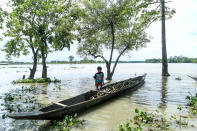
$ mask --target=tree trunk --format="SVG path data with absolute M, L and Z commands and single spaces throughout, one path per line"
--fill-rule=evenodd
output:
M 106 80 L 112 80 L 111 70 L 111 66 L 108 64 L 106 65 L 107 71 L 107 75 Z
M 33 64 L 33 68 L 31 69 L 30 67 L 30 74 L 29 79 L 34 79 L 35 74 L 37 69 L 37 61 L 38 49 L 34 55 L 33 60 L 34 61 Z
M 161 10 L 162 16 L 162 75 L 165 76 L 169 76 L 168 69 L 167 53 L 166 46 L 166 34 L 165 19 L 165 0 L 161 0 L 162 6 Z
M 113 55 L 114 48 L 115 44 L 115 36 L 114 32 L 115 34 L 114 25 L 112 21 L 111 23 L 111 28 L 112 42 L 112 46 L 110 56 L 109 62 L 109 66 L 111 66 Z
M 112 22 L 109 24 L 111 25 L 111 29 L 112 41 L 112 46 L 110 56 L 109 62 L 107 64 L 106 62 L 107 72 L 107 76 L 106 80 L 112 80 L 113 73 L 112 75 L 111 70 L 111 66 L 113 55 L 114 48 L 115 44 L 115 33 L 114 35 L 115 32 L 114 27 L 114 23 Z
M 39 50 L 37 48 L 36 52 L 35 49 L 32 43 L 33 43 L 33 39 L 31 35 L 29 38 L 30 42 L 30 46 L 32 50 L 33 56 L 33 68 L 32 69 L 30 68 L 29 67 L 30 71 L 29 79 L 34 79 L 35 74 L 37 69 L 37 59 Z
M 42 67 L 43 65 L 42 74 L 42 78 L 47 78 L 47 72 L 46 59 L 45 55 L 42 55 Z

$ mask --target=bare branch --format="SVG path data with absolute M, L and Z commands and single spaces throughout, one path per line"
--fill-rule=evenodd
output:
M 113 74 L 115 70 L 115 69 L 120 58 L 123 54 L 129 47 L 130 46 L 126 46 L 120 53 L 116 60 L 114 65 L 113 68 L 112 72 L 110 73 Z

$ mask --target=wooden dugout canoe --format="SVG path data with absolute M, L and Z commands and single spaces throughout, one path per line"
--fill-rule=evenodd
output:
M 92 90 L 77 96 L 71 98 L 66 100 L 61 101 L 57 103 L 53 103 L 52 105 L 48 106 L 37 111 L 31 112 L 17 113 L 9 114 L 8 117 L 16 119 L 36 120 L 49 120 L 62 118 L 66 115 L 72 115 L 76 113 L 79 113 L 91 107 L 102 103 L 114 97 L 119 95 L 124 92 L 128 90 L 133 91 L 137 89 L 143 85 L 145 81 L 146 73 L 145 75 L 132 78 L 122 81 L 110 84 L 105 86 L 100 90 Z M 100 94 L 101 96 L 98 95 Z

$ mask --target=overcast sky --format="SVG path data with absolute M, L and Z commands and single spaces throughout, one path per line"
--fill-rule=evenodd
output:
M 167 49 L 168 56 L 177 56 L 181 55 L 189 57 L 197 57 L 197 0 L 172 0 L 172 2 L 168 5 L 176 9 L 176 13 L 171 20 L 166 21 Z M 162 23 L 158 22 L 157 23 L 153 23 L 153 24 L 148 30 L 149 35 L 153 36 L 153 38 L 150 43 L 148 43 L 146 48 L 136 51 L 130 52 L 130 54 L 122 57 L 121 60 L 144 60 L 150 58 L 161 58 L 161 24 Z M 49 61 L 54 60 L 68 60 L 68 56 L 73 55 L 77 59 L 81 59 L 76 53 L 76 45 L 77 44 L 73 45 L 70 51 L 66 50 L 59 52 L 53 53 L 49 55 L 47 60 Z M 31 59 L 31 55 L 27 56 L 22 56 L 19 58 L 12 58 L 13 61 L 32 61 Z M 5 60 L 5 53 L 4 53 L 0 51 L 0 61 Z M 0 43 L 0 48 L 3 48 L 2 47 L 5 42 L 5 41 L 1 42 Z M 0 3 L 4 2 L 7 0 L 0 0 Z M 114 55 L 117 56 L 117 53 Z

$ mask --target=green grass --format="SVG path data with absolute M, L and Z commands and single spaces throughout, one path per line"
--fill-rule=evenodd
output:
M 49 78 L 38 78 L 36 79 L 21 79 L 13 81 L 14 84 L 21 83 L 59 83 L 62 81 L 55 78 L 54 80 L 52 80 Z
M 26 67 L 6 67 L 9 68 L 15 68 L 13 69 L 18 68 L 28 68 Z

